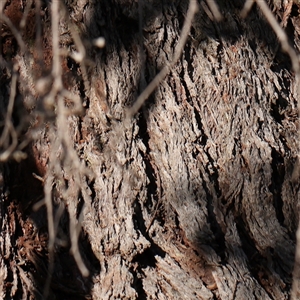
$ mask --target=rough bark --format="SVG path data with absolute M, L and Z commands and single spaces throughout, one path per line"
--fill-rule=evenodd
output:
M 295 80 L 288 57 L 282 53 L 276 37 L 261 13 L 255 6 L 244 20 L 239 15 L 245 1 L 216 1 L 224 18 L 219 24 L 209 18 L 209 10 L 202 1 L 180 60 L 137 115 L 129 120 L 125 118 L 125 109 L 133 104 L 137 96 L 171 58 L 186 16 L 188 1 L 144 1 L 140 10 L 136 1 L 83 1 L 67 2 L 71 20 L 81 34 L 88 54 L 87 75 L 72 58 L 62 58 L 65 88 L 81 97 L 84 104 L 84 114 L 67 116 L 68 128 L 61 128 L 54 112 L 46 108 L 44 95 L 39 95 L 31 68 L 37 68 L 35 76 L 45 76 L 25 55 L 13 49 L 8 53 L 6 46 L 16 42 L 5 35 L 2 52 L 7 63 L 12 56 L 18 65 L 19 81 L 15 120 L 20 123 L 20 114 L 28 113 L 29 124 L 20 126 L 20 139 L 29 136 L 35 140 L 25 148 L 28 158 L 19 163 L 13 162 L 2 164 L 3 179 L 0 209 L 1 217 L 0 251 L 0 290 L 2 299 L 41 298 L 49 274 L 48 223 L 45 207 L 36 212 L 33 207 L 44 195 L 43 187 L 49 175 L 48 167 L 56 158 L 63 177 L 54 179 L 52 195 L 55 213 L 63 202 L 66 208 L 59 222 L 58 236 L 65 244 L 55 243 L 54 264 L 49 293 L 51 299 L 224 299 L 288 299 L 291 287 L 295 250 L 295 237 L 298 221 L 299 179 L 293 175 L 298 151 L 298 118 Z M 51 154 L 53 130 L 68 130 L 78 156 L 94 174 L 81 173 L 79 165 L 71 162 L 67 152 L 70 145 L 62 144 L 55 158 Z M 79 240 L 79 250 L 90 273 L 88 277 L 82 276 L 70 251 L 71 245 L 69 223 L 81 214 L 82 231 Z M 293 3 L 291 12 L 276 2 L 273 7 L 279 22 L 284 19 L 287 32 L 298 47 L 298 6 Z M 51 68 L 51 44 L 47 39 L 47 11 L 44 4 L 44 68 Z M 4 88 L 10 84 L 9 66 L 2 65 L 2 112 L 6 111 L 9 94 Z M 101 50 L 92 47 L 91 41 L 100 36 L 105 36 L 106 47 Z M 67 33 L 61 37 L 61 46 L 75 49 L 71 36 Z M 38 180 L 32 172 L 44 178 L 44 183 Z M 62 18 L 60 28 L 69 27 Z

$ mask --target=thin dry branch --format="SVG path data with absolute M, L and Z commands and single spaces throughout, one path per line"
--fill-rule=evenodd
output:
M 0 154 L 0 160 L 1 162 L 6 161 L 11 156 L 13 152 L 16 148 L 18 144 L 18 138 L 17 133 L 12 122 L 12 117 L 15 100 L 16 95 L 17 79 L 17 75 L 15 71 L 12 76 L 10 94 L 8 106 L 5 118 L 5 123 L 3 131 L 0 140 L 0 146 L 2 146 L 6 148 L 4 152 Z M 11 144 L 10 142 L 10 136 L 12 140 Z
M 85 175 L 90 177 L 92 175 L 89 171 L 81 162 L 73 146 L 72 140 L 66 131 L 62 129 L 68 128 L 68 126 L 66 117 L 67 113 L 67 109 L 64 105 L 63 101 L 58 101 L 58 113 L 57 117 L 58 137 L 62 144 L 66 145 L 67 148 L 65 161 L 65 168 L 67 172 L 73 175 L 73 179 L 75 182 L 75 186 L 71 192 L 71 196 L 67 189 L 63 197 L 66 199 L 70 199 L 69 204 L 69 208 L 73 205 L 74 207 L 74 201 L 78 199 L 73 199 L 74 194 L 79 194 L 79 192 L 83 186 L 82 177 Z M 78 242 L 79 234 L 81 226 L 81 220 L 76 220 L 75 215 L 70 211 L 70 224 L 71 246 L 71 251 L 77 264 L 77 265 L 83 276 L 88 276 L 89 272 L 84 263 L 81 257 L 78 246 Z M 57 175 L 61 174 L 60 170 Z M 74 190 L 76 188 L 77 192 Z
M 49 266 L 47 279 L 44 288 L 43 295 L 44 293 L 44 298 L 47 299 L 49 292 L 50 285 L 52 277 L 54 266 L 54 256 L 53 258 L 54 253 L 55 233 L 55 229 L 53 216 L 52 195 L 52 187 L 54 179 L 52 174 L 49 172 L 48 176 L 46 178 L 44 188 L 45 197 L 44 202 L 46 206 L 47 210 L 47 218 L 48 226 L 49 240 L 48 244 L 49 258 Z
M 43 64 L 43 59 L 42 40 L 42 34 L 41 15 L 40 13 L 41 9 L 41 0 L 35 0 L 35 13 L 36 31 L 36 38 L 35 47 L 37 51 L 37 60 L 41 67 L 42 69 L 44 62 Z
M 32 5 L 32 0 L 28 0 L 27 2 L 26 0 L 26 4 L 24 12 L 22 18 L 20 22 L 20 28 L 23 29 L 25 27 L 27 18 L 31 7 Z
M 127 111 L 126 117 L 129 119 L 133 117 L 139 110 L 151 94 L 168 74 L 173 66 L 177 63 L 183 51 L 188 35 L 189 35 L 193 19 L 198 9 L 198 5 L 196 0 L 190 0 L 189 6 L 187 14 L 182 30 L 180 38 L 176 46 L 175 51 L 173 58 L 170 63 L 167 63 L 159 73 L 155 77 L 137 99 L 133 106 Z
M 69 53 L 68 55 L 73 59 L 80 64 L 85 91 L 88 93 L 90 89 L 90 83 L 88 79 L 87 71 L 87 67 L 86 66 L 91 63 L 87 58 L 86 51 L 85 47 L 80 37 L 74 24 L 72 23 L 67 10 L 65 6 L 62 6 L 62 10 L 65 20 L 67 21 L 68 27 L 70 31 L 75 45 L 78 52 L 74 53 Z
M 54 79 L 53 88 L 53 92 L 56 93 L 59 91 L 63 88 L 62 79 L 62 74 L 60 58 L 59 29 L 59 19 L 60 15 L 59 10 L 59 1 L 53 1 L 51 6 L 52 34 L 52 44 L 53 60 L 52 71 L 52 75 Z
M 16 28 L 8 17 L 1 11 L 0 12 L 0 24 L 2 23 L 1 21 L 3 21 L 9 28 L 16 39 L 20 47 L 21 51 L 22 52 L 24 53 L 26 49 L 26 47 L 21 35 L 20 31 Z
M 289 56 L 291 60 L 293 69 L 296 74 L 296 76 L 299 76 L 300 70 L 299 64 L 299 60 L 297 54 L 295 50 L 289 43 L 288 37 L 284 30 L 283 29 L 277 21 L 274 15 L 264 0 L 256 0 L 256 3 L 263 13 L 265 17 L 277 36 L 277 37 L 281 44 L 283 51 L 285 51 Z
M 46 300 L 48 296 L 54 268 L 54 253 L 55 237 L 56 237 L 54 221 L 53 213 L 52 194 L 52 190 L 54 181 L 54 177 L 52 173 L 52 169 L 50 165 L 47 171 L 45 183 L 44 187 L 45 199 L 45 203 L 47 210 L 48 231 L 49 235 L 48 247 L 49 255 L 48 276 L 44 288 L 44 297 Z M 62 81 L 62 75 L 60 62 L 59 47 L 59 1 L 53 1 L 51 5 L 51 17 L 52 25 L 51 23 L 52 33 L 52 48 L 53 58 L 52 71 L 52 75 L 54 79 L 52 89 L 48 98 L 49 104 L 54 105 L 55 99 L 58 92 L 63 88 Z M 52 150 L 54 147 L 54 151 L 50 151 L 50 155 L 49 160 L 51 165 L 56 161 L 55 156 L 55 143 L 52 144 Z M 51 137 L 55 136 L 54 132 L 52 132 Z
M 222 14 L 221 14 L 217 5 L 215 1 L 213 0 L 207 0 L 207 5 L 208 5 L 211 12 L 214 18 L 214 20 L 219 21 L 223 20 L 222 19 Z
M 277 21 L 275 17 L 268 6 L 264 0 L 255 0 L 258 6 L 261 10 L 270 25 L 273 29 L 277 36 L 277 37 L 281 44 L 283 50 L 288 54 L 290 58 L 292 63 L 292 67 L 295 73 L 295 80 L 297 88 L 296 93 L 298 104 L 298 114 L 300 117 L 300 103 L 299 99 L 300 91 L 300 72 L 299 59 L 297 54 L 294 48 L 290 45 L 287 34 Z M 296 247 L 294 267 L 293 276 L 293 280 L 291 292 L 291 300 L 299 299 L 300 291 L 300 222 L 298 228 L 296 235 Z M 299 160 L 300 146 L 298 143 L 298 158 Z M 251 1 L 248 0 L 245 5 L 249 6 Z M 298 140 L 300 144 L 300 135 Z M 244 11 L 248 9 L 244 7 Z
M 49 124 L 49 136 L 51 147 L 49 155 L 49 165 L 46 173 L 46 177 L 44 186 L 45 198 L 41 203 L 46 205 L 47 211 L 49 238 L 48 246 L 49 256 L 49 265 L 48 274 L 44 290 L 44 298 L 48 297 L 54 266 L 54 247 L 59 223 L 64 205 L 59 208 L 54 216 L 52 197 L 53 184 L 56 183 L 58 189 L 64 201 L 70 198 L 69 194 L 79 194 L 82 182 L 80 178 L 89 173 L 83 169 L 68 132 L 68 126 L 67 117 L 75 111 L 65 107 L 64 97 L 68 97 L 73 98 L 76 111 L 80 110 L 80 99 L 74 97 L 63 87 L 62 76 L 60 40 L 59 28 L 60 20 L 60 1 L 53 1 L 51 5 L 52 50 L 53 56 L 52 70 L 51 74 L 54 80 L 52 88 L 47 97 L 48 104 L 56 108 L 56 129 L 54 124 Z M 70 211 L 71 250 L 79 269 L 84 276 L 88 276 L 89 272 L 82 260 L 78 247 L 78 237 L 81 224 L 76 220 L 76 216 Z M 64 175 L 65 171 L 70 173 L 75 177 L 79 177 L 74 181 L 76 182 L 75 191 L 69 191 L 64 185 L 65 180 Z M 85 57 L 85 50 L 81 43 L 77 41 L 77 46 Z M 77 200 L 73 198 L 70 202 L 76 206 Z
M 243 18 L 245 18 L 248 14 L 252 8 L 254 3 L 254 0 L 247 0 L 245 3 L 243 8 L 241 12 L 240 11 L 240 16 Z

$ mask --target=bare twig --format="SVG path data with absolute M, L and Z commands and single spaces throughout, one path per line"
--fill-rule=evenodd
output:
M 76 185 L 72 188 L 77 190 L 77 195 L 78 194 L 83 185 L 81 175 L 90 175 L 88 171 L 83 164 L 81 164 L 80 160 L 73 146 L 72 140 L 68 134 L 63 130 L 58 130 L 58 138 L 63 144 L 67 146 L 67 157 L 65 160 L 65 167 L 68 172 L 72 174 Z M 81 218 L 77 221 L 74 214 L 70 211 L 70 224 L 71 246 L 71 251 L 79 269 L 83 276 L 88 276 L 89 272 L 84 263 L 80 254 L 78 243 L 79 234 L 81 227 Z M 57 127 L 62 129 L 68 127 L 66 116 L 66 109 L 62 101 L 58 101 Z M 74 204 L 75 199 L 71 199 L 68 192 L 66 191 L 64 198 L 69 199 L 69 210 Z M 73 196 L 76 192 L 74 189 L 72 192 Z
M 53 92 L 56 93 L 61 90 L 63 86 L 62 81 L 62 73 L 60 59 L 60 54 L 59 33 L 59 19 L 60 15 L 59 10 L 59 2 L 61 1 L 53 1 L 51 7 L 52 30 L 52 44 L 53 60 L 52 71 L 52 75 L 54 79 L 53 88 Z
M 299 67 L 299 60 L 295 50 L 289 43 L 287 35 L 277 21 L 274 15 L 264 0 L 256 0 L 256 2 L 259 8 L 260 8 L 268 22 L 276 34 L 279 41 L 280 41 L 283 51 L 285 51 L 290 57 L 292 64 L 293 69 L 296 74 L 299 75 L 300 68 Z
M 277 21 L 274 16 L 270 9 L 264 0 L 256 0 L 257 5 L 261 10 L 276 34 L 281 44 L 283 50 L 288 54 L 290 58 L 292 63 L 292 67 L 295 73 L 296 96 L 298 103 L 298 114 L 300 117 L 300 103 L 299 99 L 300 93 L 300 72 L 299 59 L 297 54 L 295 50 L 289 43 L 287 35 L 283 29 Z M 291 300 L 299 299 L 300 291 L 300 223 L 299 223 L 296 235 L 296 239 L 297 241 L 296 245 L 295 260 L 293 274 L 293 280 L 291 292 Z M 298 161 L 299 159 L 300 146 L 298 143 Z M 299 137 L 298 142 L 300 144 L 300 135 Z
M 52 277 L 54 266 L 54 253 L 55 235 L 55 231 L 53 215 L 52 196 L 52 187 L 54 178 L 50 171 L 46 172 L 48 173 L 45 182 L 44 188 L 45 198 L 44 202 L 46 206 L 47 210 L 47 219 L 48 225 L 49 241 L 48 243 L 49 259 L 48 276 L 45 284 L 43 294 L 44 294 L 44 298 L 47 299 L 49 292 L 50 285 Z
M 83 208 L 78 221 L 76 222 L 75 218 L 71 218 L 70 221 L 70 231 L 71 237 L 70 235 L 71 241 L 71 251 L 79 269 L 84 277 L 89 275 L 89 271 L 85 265 L 81 256 L 78 244 L 79 235 L 81 230 L 81 225 L 83 218 L 83 216 L 84 208 Z
M 87 66 L 89 65 L 93 65 L 93 62 L 87 58 L 87 56 L 86 49 L 78 32 L 78 30 L 72 21 L 70 17 L 67 9 L 65 5 L 62 5 L 62 11 L 64 18 L 67 23 L 77 51 L 72 53 L 68 52 L 67 55 L 71 57 L 73 59 L 80 64 L 83 82 L 86 94 L 87 93 L 89 93 L 91 87 L 88 78 Z M 103 48 L 105 45 L 105 40 L 102 36 L 98 38 L 94 39 L 91 44 L 96 47 Z
M 22 52 L 25 52 L 26 47 L 21 35 L 20 31 L 18 31 L 16 27 L 13 24 L 9 18 L 1 11 L 0 12 L 0 21 L 3 20 L 9 28 L 16 39 L 19 45 Z
M 175 49 L 175 53 L 171 62 L 166 64 L 163 68 L 155 77 L 138 98 L 132 107 L 127 111 L 127 115 L 126 117 L 130 118 L 134 116 L 139 110 L 144 103 L 161 82 L 167 75 L 170 71 L 172 67 L 176 64 L 180 57 L 183 51 L 184 46 L 186 42 L 192 23 L 194 16 L 198 9 L 198 5 L 196 0 L 190 0 L 189 6 L 185 22 L 183 26 L 181 35 L 178 43 Z
M 4 152 L 0 154 L 0 161 L 6 161 L 11 155 L 16 148 L 18 143 L 17 134 L 12 122 L 12 117 L 16 94 L 17 79 L 17 75 L 15 71 L 12 76 L 10 94 L 8 106 L 5 118 L 5 126 L 2 133 L 0 140 L 0 146 L 4 146 L 6 148 Z M 12 143 L 8 146 L 9 140 L 9 134 L 12 139 Z
M 39 63 L 41 68 L 42 68 L 44 63 L 43 60 L 42 40 L 41 35 L 42 37 L 41 13 L 40 15 L 41 8 L 41 0 L 35 0 L 35 13 L 36 31 L 36 40 L 35 45 L 37 52 L 37 57 L 38 65 Z
M 55 142 L 52 146 L 54 150 L 50 151 L 50 158 L 49 156 L 50 165 L 47 171 L 45 183 L 44 187 L 45 199 L 45 203 L 47 210 L 47 215 L 49 238 L 48 245 L 49 259 L 48 274 L 44 289 L 44 298 L 47 299 L 48 297 L 51 281 L 54 268 L 54 249 L 56 233 L 55 232 L 55 226 L 53 214 L 52 193 L 52 186 L 54 181 L 54 177 L 52 173 L 52 169 L 51 165 L 56 161 L 55 157 Z M 60 90 L 61 91 L 63 86 L 62 81 L 62 75 L 60 62 L 59 43 L 59 1 L 53 1 L 51 5 L 51 18 L 52 22 L 51 26 L 52 30 L 52 48 L 53 58 L 52 71 L 52 75 L 54 79 L 53 85 L 48 100 L 54 105 L 55 98 Z M 54 132 L 51 132 L 51 139 L 55 136 Z
M 28 0 L 27 2 L 26 0 L 26 4 L 24 12 L 22 18 L 20 22 L 20 25 L 19 25 L 22 30 L 25 27 L 27 18 L 32 5 L 32 0 Z
M 4 1 L 0 1 L 0 12 L 2 15 L 3 9 L 5 7 L 7 0 L 2 0 Z
M 76 198 L 83 186 L 83 180 L 84 176 L 92 177 L 89 170 L 82 164 L 74 147 L 72 139 L 68 131 L 68 116 L 80 111 L 82 106 L 79 97 L 75 97 L 67 90 L 63 87 L 62 76 L 62 70 L 60 57 L 62 53 L 60 46 L 59 24 L 61 16 L 67 19 L 66 12 L 62 6 L 61 15 L 59 10 L 61 3 L 58 1 L 53 1 L 51 5 L 52 33 L 52 51 L 53 55 L 52 72 L 52 76 L 54 80 L 51 90 L 47 96 L 48 104 L 55 107 L 56 117 L 56 129 L 54 124 L 49 124 L 49 138 L 51 146 L 49 157 L 49 163 L 46 175 L 45 184 L 45 199 L 37 204 L 35 208 L 45 204 L 47 209 L 49 237 L 48 249 L 49 251 L 49 266 L 48 275 L 44 291 L 44 296 L 48 296 L 53 271 L 54 259 L 54 248 L 59 221 L 62 213 L 63 206 L 59 207 L 54 218 L 53 213 L 52 192 L 53 184 L 56 183 L 57 188 L 63 200 L 67 202 L 70 215 L 70 227 L 71 251 L 79 269 L 84 276 L 88 276 L 89 272 L 83 261 L 79 250 L 78 241 L 81 225 L 81 219 L 77 220 L 75 214 L 77 202 Z M 78 51 L 77 56 L 81 65 L 82 73 L 86 75 L 85 61 L 86 59 L 86 51 L 82 42 L 73 25 L 69 22 L 69 27 L 76 46 Z M 64 101 L 64 96 L 74 101 L 74 108 L 66 108 Z M 74 183 L 71 188 L 66 188 L 64 184 L 66 174 Z M 87 76 L 84 79 L 86 89 L 88 89 Z M 89 203 L 91 199 L 85 195 L 85 201 Z M 57 163 L 58 158 L 62 164 Z
M 140 0 L 138 1 L 139 15 L 139 50 L 140 70 L 140 83 L 139 85 L 140 91 L 144 90 L 146 86 L 145 75 L 145 64 L 146 58 L 144 50 L 144 46 L 143 25 L 144 20 L 143 16 L 144 4 L 144 0 Z
M 222 14 L 221 14 L 217 5 L 215 1 L 213 0 L 208 0 L 206 1 L 208 6 L 209 6 L 210 11 L 211 11 L 213 16 L 216 21 L 221 21 L 222 19 Z
M 247 0 L 245 3 L 243 8 L 241 12 L 240 11 L 240 16 L 243 18 L 245 18 L 248 14 L 253 6 L 255 0 Z

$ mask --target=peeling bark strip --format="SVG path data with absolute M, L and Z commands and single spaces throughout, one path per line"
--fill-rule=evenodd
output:
M 41 299 L 45 285 L 49 281 L 49 299 L 288 299 L 292 285 L 295 251 L 295 235 L 298 224 L 299 179 L 293 181 L 293 171 L 298 153 L 298 117 L 295 81 L 288 56 L 282 53 L 276 36 L 258 8 L 254 6 L 244 19 L 239 16 L 245 1 L 215 1 L 223 18 L 219 23 L 212 19 L 218 13 L 202 1 L 181 56 L 138 113 L 129 121 L 126 114 L 143 90 L 172 59 L 187 15 L 189 1 L 143 1 L 141 10 L 136 1 L 118 0 L 92 1 L 65 1 L 72 25 L 65 18 L 60 3 L 59 38 L 62 58 L 55 57 L 55 67 L 63 77 L 57 92 L 51 95 L 52 103 L 47 102 L 53 79 L 50 27 L 48 22 L 51 3 L 35 1 L 31 9 L 40 8 L 42 26 L 40 44 L 43 54 L 30 50 L 31 43 L 21 34 L 29 53 L 21 54 L 14 36 L 1 24 L 2 47 L 0 108 L 3 121 L 8 106 L 12 64 L 18 67 L 18 86 L 12 122 L 21 142 L 29 136 L 34 140 L 25 149 L 28 158 L 20 163 L 6 162 L 1 166 L 0 237 L 0 297 L 4 299 Z M 299 6 L 295 3 L 285 7 L 277 1 L 269 5 L 288 33 L 298 51 Z M 49 204 L 53 210 L 55 241 L 48 238 Z M 105 49 L 94 48 L 91 42 L 101 36 L 105 38 Z M 78 115 L 71 114 L 81 97 L 85 111 Z M 78 260 L 82 260 L 90 274 L 85 278 L 78 267 Z M 48 220 L 45 206 L 36 211 L 44 197 L 48 198 Z M 11 19 L 9 2 L 2 11 Z M 35 60 L 42 57 L 45 70 Z M 44 94 L 37 87 L 48 87 Z M 29 117 L 22 124 L 20 115 Z M 15 47 L 8 51 L 10 42 Z M 48 84 L 36 86 L 35 82 Z M 17 8 L 23 12 L 26 6 Z

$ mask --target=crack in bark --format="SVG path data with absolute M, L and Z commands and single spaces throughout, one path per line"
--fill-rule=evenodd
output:
M 208 218 L 208 222 L 214 235 L 214 242 L 213 247 L 223 262 L 226 261 L 225 251 L 226 247 L 225 242 L 225 237 L 224 232 L 223 232 L 216 214 L 214 205 L 215 205 L 213 197 L 210 192 L 209 188 L 208 188 L 204 179 L 203 180 L 203 187 L 207 195 L 207 204 Z
M 285 178 L 284 161 L 283 157 L 279 155 L 277 151 L 276 151 L 273 147 L 271 151 L 272 161 L 271 165 L 272 169 L 272 177 L 270 189 L 273 195 L 273 201 L 277 218 L 277 219 L 282 226 L 284 226 L 284 222 L 285 222 L 284 218 L 283 209 L 283 201 L 281 196 L 283 183 Z

